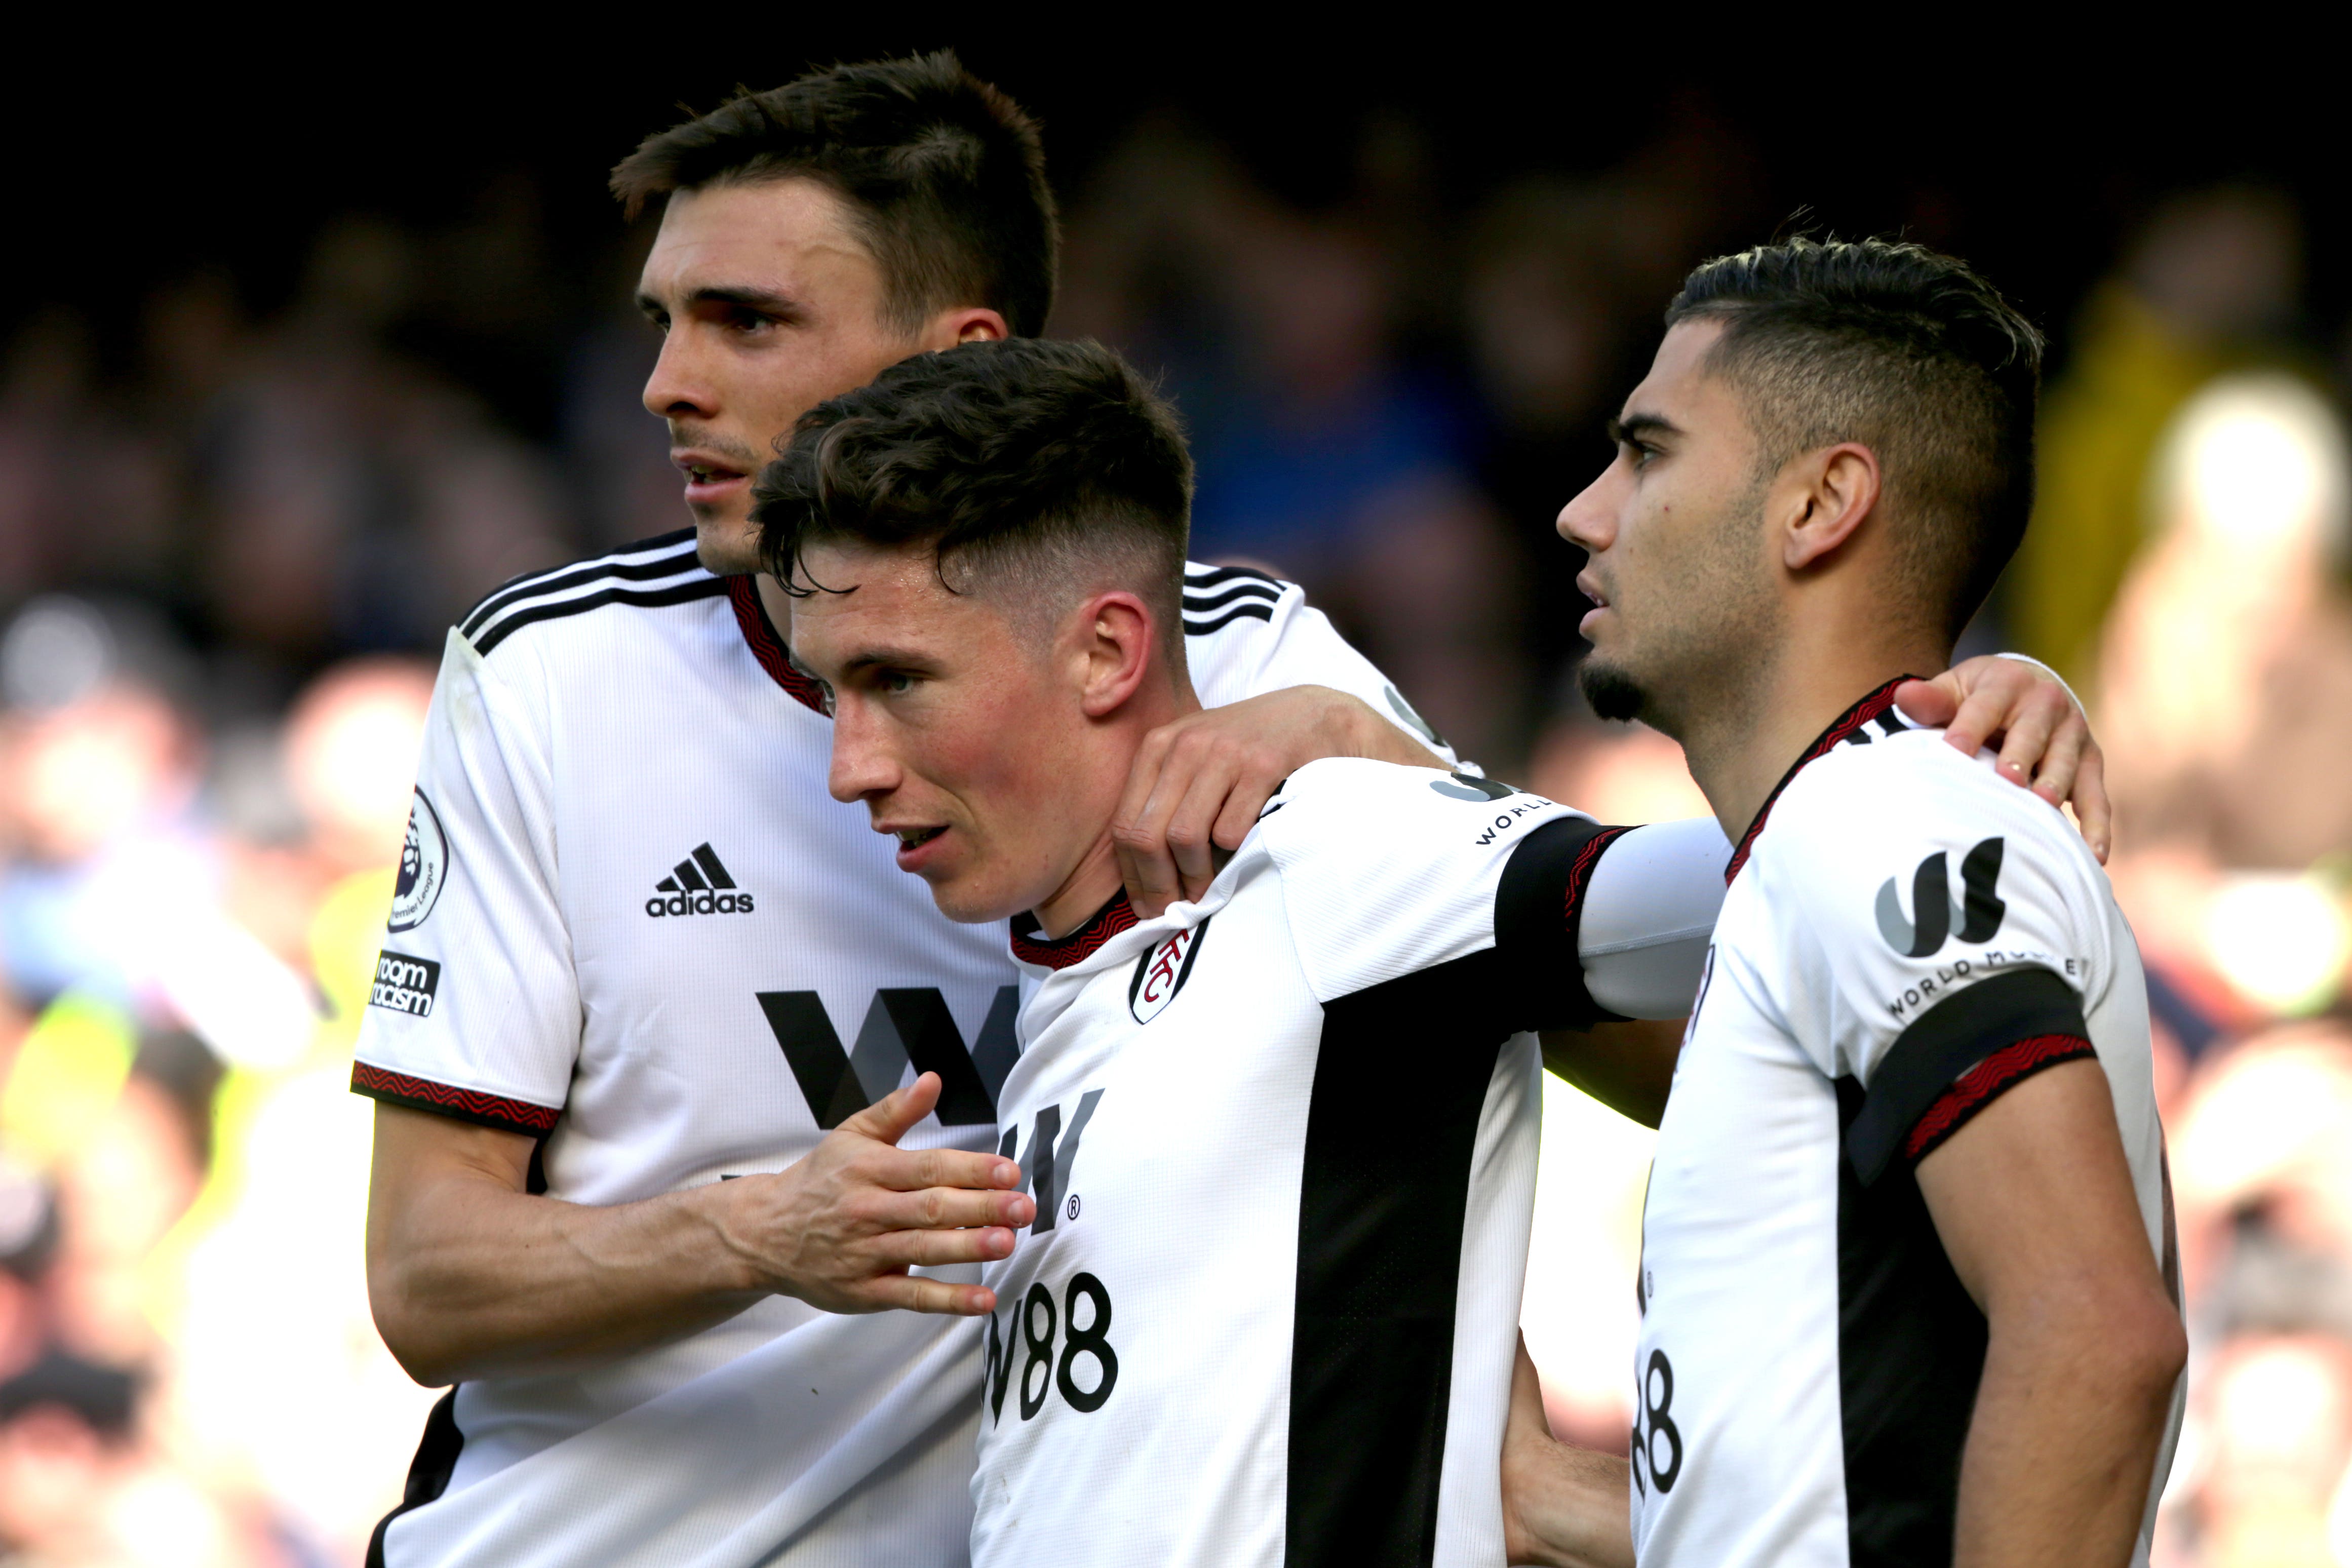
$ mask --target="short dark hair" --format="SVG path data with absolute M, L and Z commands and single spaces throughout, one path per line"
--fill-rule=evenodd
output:
M 885 278 L 887 312 L 893 324 L 910 331 L 935 311 L 964 304 L 996 309 L 1017 335 L 1042 333 L 1055 293 L 1059 237 L 1056 213 L 1036 125 L 1010 98 L 968 71 L 950 50 L 913 58 L 834 67 L 763 93 L 746 90 L 716 110 L 649 137 L 612 172 L 611 187 L 632 218 L 652 199 L 723 183 L 808 177 L 843 197 Z
M 981 340 L 902 361 L 866 386 L 823 403 L 800 418 L 785 450 L 759 475 L 753 508 L 764 564 L 795 595 L 824 591 L 802 570 L 802 554 L 811 543 L 846 540 L 892 549 L 929 545 L 943 585 L 961 593 L 947 573 L 950 556 L 962 562 L 961 579 L 1012 579 L 1039 610 L 1057 608 L 1049 589 L 1079 564 L 1118 561 L 1160 620 L 1164 647 L 1181 657 L 1181 601 L 1192 486 L 1192 465 L 1175 412 L 1143 376 L 1116 353 L 1092 341 Z
M 2032 505 L 2035 425 L 2042 334 L 1966 263 L 1916 244 L 1873 238 L 1849 242 L 1797 238 L 1707 261 L 1691 273 L 1666 312 L 1666 324 L 1718 320 L 1725 330 L 1708 364 L 1741 390 L 1760 442 L 1759 460 L 1769 473 L 1799 453 L 1848 440 L 1868 445 L 1881 458 L 1907 599 L 1954 639 L 1980 605 L 2020 542 Z

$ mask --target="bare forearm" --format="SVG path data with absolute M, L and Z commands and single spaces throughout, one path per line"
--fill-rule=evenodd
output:
M 1960 1568 L 2118 1568 L 2131 1561 L 2179 1363 L 2159 1324 L 2147 1332 L 2104 1332 L 2093 1324 L 2081 1335 L 1993 1331 L 1962 1466 L 1954 1563 Z
M 452 1178 L 410 1209 L 411 1220 L 372 1249 L 371 1296 L 384 1339 L 413 1376 L 431 1385 L 486 1375 L 547 1372 L 594 1363 L 688 1336 L 740 1311 L 763 1295 L 750 1268 L 730 1245 L 704 1188 L 609 1208 L 580 1205 Z
M 1617 1457 L 1547 1441 L 1506 1448 L 1506 1478 L 1509 1562 L 1548 1568 L 1632 1568 L 1634 1562 L 1629 1522 L 1629 1479 L 1626 1461 Z

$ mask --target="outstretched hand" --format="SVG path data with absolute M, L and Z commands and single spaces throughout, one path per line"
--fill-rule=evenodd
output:
M 1325 687 L 1301 685 L 1186 715 L 1149 733 L 1140 744 L 1111 832 L 1129 900 L 1139 917 L 1155 918 L 1175 901 L 1201 897 L 1225 856 L 1240 847 L 1265 804 L 1290 773 L 1310 762 L 1331 756 L 1353 756 L 1425 766 L 1443 766 L 1441 760 L 1353 696 Z
M 1907 682 L 1896 689 L 1895 703 L 1914 722 L 1945 728 L 1948 742 L 1969 756 L 1989 744 L 1999 744 L 1998 772 L 2053 805 L 2071 804 L 2082 836 L 2103 864 L 2110 853 L 2113 822 L 2112 806 L 2105 787 L 2103 755 L 2083 713 L 2062 681 L 2036 666 L 1997 655 L 1969 658 L 1930 680 Z
M 994 1292 L 983 1287 L 911 1276 L 909 1268 L 992 1261 L 1011 1255 L 1016 1228 L 1034 1219 L 1034 1201 L 1020 1191 L 1020 1166 L 1003 1156 L 949 1149 L 904 1152 L 896 1143 L 935 1108 L 942 1086 L 937 1074 L 924 1072 L 915 1082 L 847 1119 L 805 1157 L 780 1173 L 740 1178 L 741 1209 L 728 1227 L 730 1243 L 743 1252 L 772 1289 L 832 1312 L 866 1312 L 894 1308 L 971 1317 L 994 1310 Z

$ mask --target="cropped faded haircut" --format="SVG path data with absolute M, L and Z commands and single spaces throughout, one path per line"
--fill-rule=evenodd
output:
M 788 446 L 755 481 L 753 511 L 765 565 L 796 596 L 833 590 L 810 577 L 802 557 L 812 544 L 845 542 L 894 550 L 928 549 L 944 587 L 995 597 L 1029 627 L 1049 628 L 1082 595 L 1112 586 L 1135 591 L 1153 612 L 1171 668 L 1182 668 L 1181 593 L 1192 488 L 1192 465 L 1173 409 L 1115 352 L 1095 342 L 1013 339 L 970 343 L 898 363 L 870 384 L 822 404 L 800 418 Z
M 1915 244 L 1876 240 L 1817 242 L 1800 238 L 1708 261 L 1691 273 L 1666 313 L 1666 324 L 1718 320 L 1725 329 L 1707 363 L 1739 392 L 1759 440 L 1759 469 L 1768 476 L 1797 455 L 1850 440 L 1871 447 L 1882 465 L 1882 511 L 1895 531 L 1899 605 L 1948 640 L 1957 639 L 2016 550 L 2032 510 L 2034 468 L 2033 435 L 2043 336 L 1967 264 Z
M 807 177 L 841 196 L 884 278 L 886 320 L 909 334 L 940 310 L 966 305 L 995 309 L 1016 335 L 1034 336 L 1044 330 L 1055 293 L 1059 235 L 1036 125 L 1008 96 L 966 71 L 951 51 L 914 58 L 832 68 L 763 93 L 746 90 L 716 110 L 649 137 L 614 170 L 610 185 L 632 218 L 656 198 L 725 184 Z

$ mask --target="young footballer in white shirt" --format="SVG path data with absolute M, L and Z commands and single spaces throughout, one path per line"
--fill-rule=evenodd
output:
M 1013 966 L 997 941 L 943 923 L 850 814 L 822 797 L 827 723 L 782 648 L 790 605 L 755 565 L 748 477 L 800 413 L 912 353 L 1042 329 L 1054 290 L 1055 226 L 1033 128 L 1003 97 L 937 57 L 823 72 L 653 137 L 615 175 L 625 198 L 664 208 L 640 299 L 667 337 L 646 401 L 669 426 L 696 529 L 500 588 L 449 639 L 402 875 L 353 1085 L 380 1100 L 369 1241 L 371 1293 L 386 1342 L 422 1381 L 457 1384 L 425 1435 L 404 1509 L 378 1532 L 375 1552 L 392 1564 L 954 1562 L 963 1553 L 984 1289 L 971 1275 L 1033 1212 L 1014 1163 L 992 1155 L 993 1100 L 1010 1066 Z M 1207 567 L 1187 576 L 1188 656 L 1208 709 L 1148 737 L 1122 807 L 1121 859 L 1143 909 L 1202 884 L 1282 775 L 1316 755 L 1429 755 L 1401 698 L 1286 584 Z M 1981 660 L 1920 691 L 2047 760 L 2046 786 L 2096 795 L 2095 756 L 2061 689 L 2018 664 Z M 1657 1055 L 1629 1054 L 1637 1076 L 1659 1079 Z
M 1013 341 L 972 344 L 906 363 L 812 413 L 759 483 L 769 561 L 795 594 L 793 654 L 824 684 L 835 719 L 831 792 L 865 807 L 946 915 L 1009 937 L 1024 974 L 1015 1061 L 999 1093 L 1000 1152 L 1020 1163 L 1037 1213 L 1020 1248 L 982 1268 L 1000 1306 L 990 1319 L 972 1541 L 975 1564 L 1490 1563 L 1503 1550 L 1498 1461 L 1523 1278 L 1539 1100 L 1535 1029 L 1685 1012 L 1717 902 L 1722 838 L 1707 821 L 1609 830 L 1550 801 L 1446 769 L 1327 759 L 1295 771 L 1205 890 L 1143 919 L 1123 893 L 1112 835 L 1118 805 L 1144 736 L 1198 707 L 1180 622 L 1192 469 L 1171 413 L 1118 356 L 1096 344 Z M 1581 937 L 1587 909 L 1623 931 L 1597 945 Z
M 1601 713 L 1642 717 L 1677 737 L 1738 852 L 1664 1115 L 1645 1204 L 1627 1542 L 1601 1464 L 1549 1454 L 1531 1415 L 1514 1428 L 1515 1543 L 1529 1560 L 1716 1568 L 1958 1563 L 1976 1568 L 2143 1563 L 2179 1415 L 2185 1339 L 2138 952 L 2095 858 L 2054 808 L 2000 781 L 1990 756 L 1903 721 L 1890 699 L 1907 671 L 1937 665 L 2016 547 L 2030 508 L 2040 335 L 1966 266 L 1912 245 L 1791 242 L 1709 262 L 1688 278 L 1653 367 L 1616 420 L 1619 458 L 1561 513 L 1560 531 L 1588 550 L 1585 689 Z

